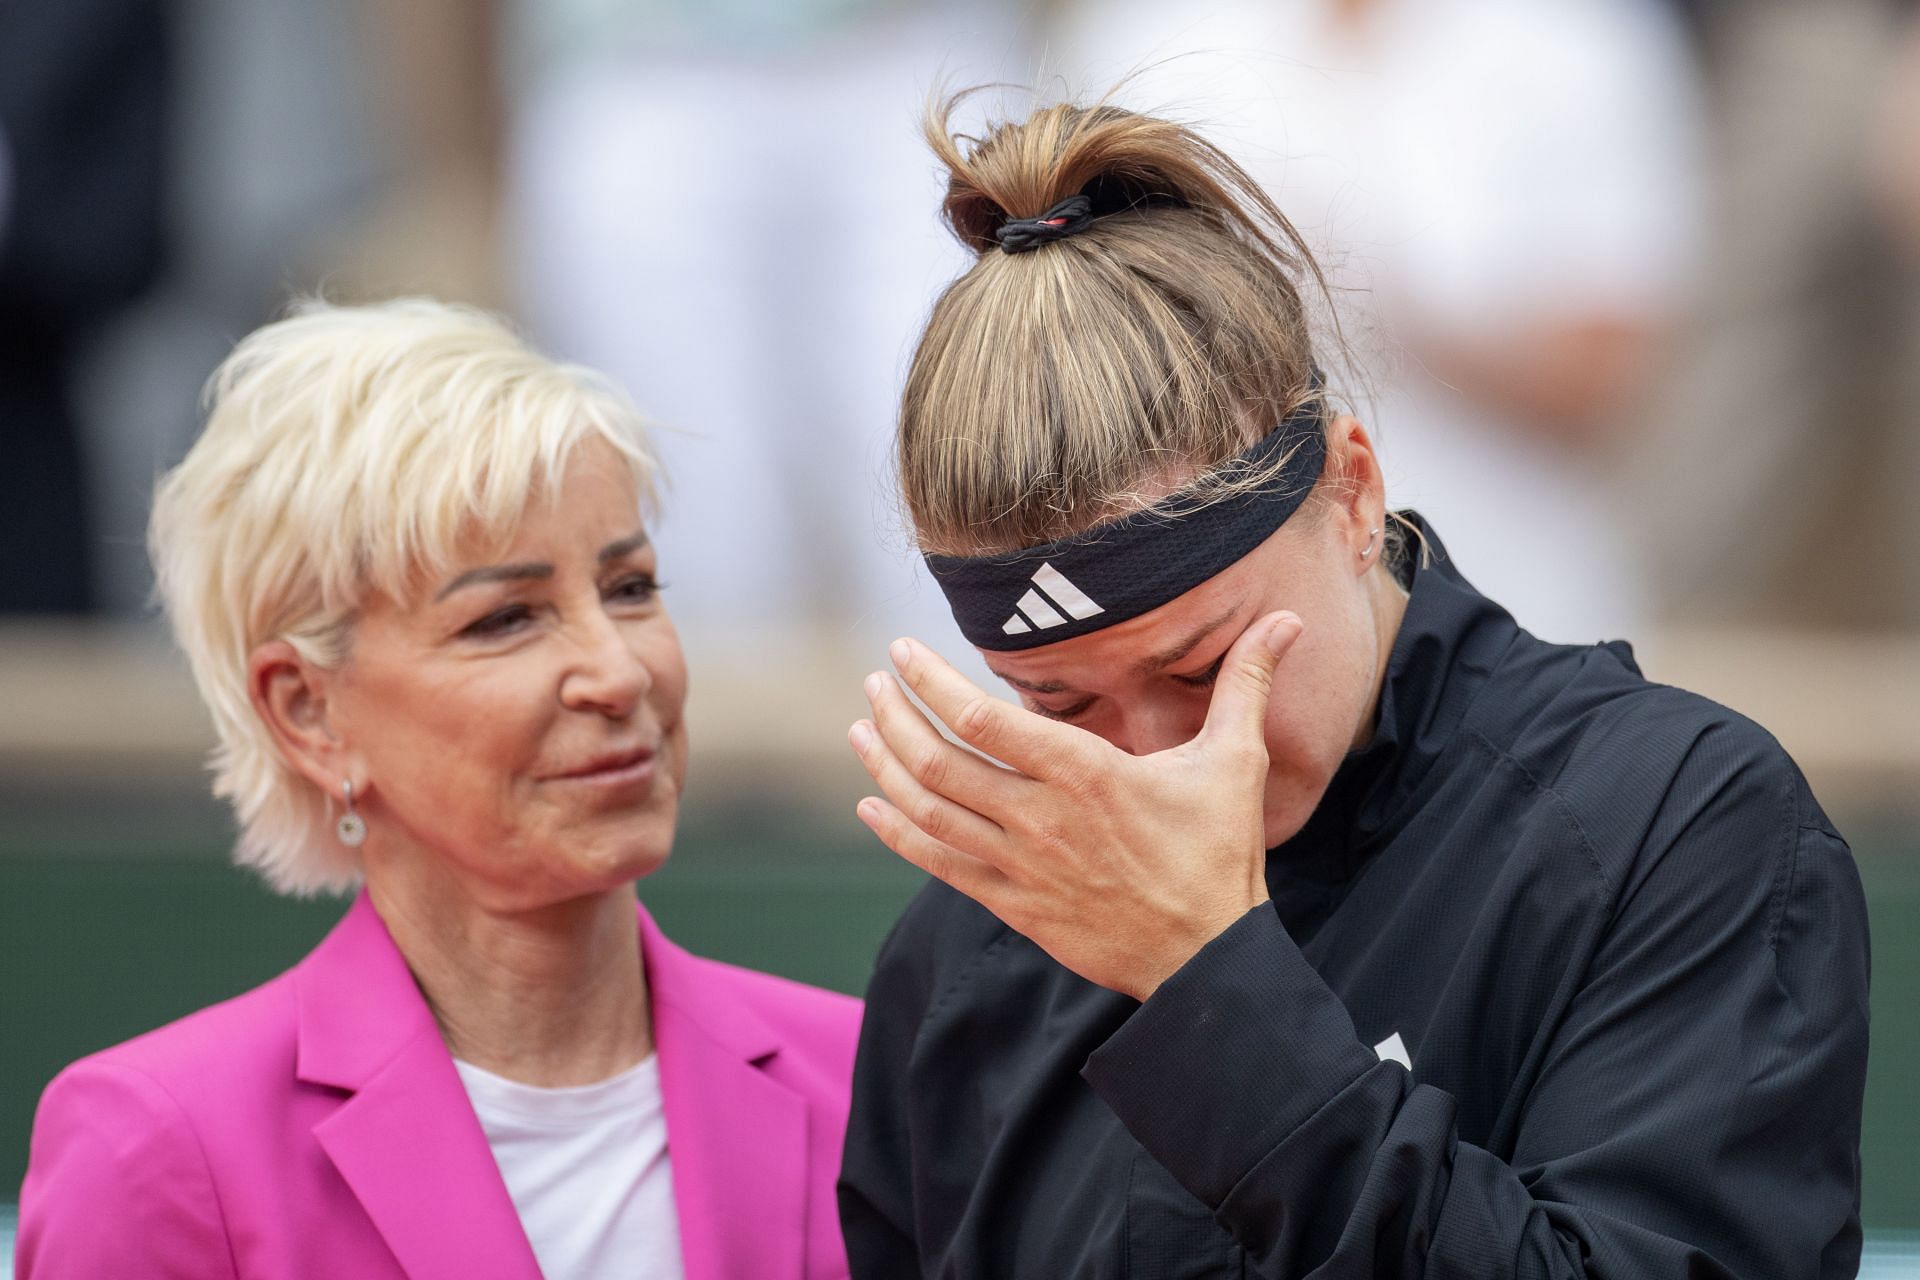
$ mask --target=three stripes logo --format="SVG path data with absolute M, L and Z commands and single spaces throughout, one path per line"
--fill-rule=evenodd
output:
M 1033 587 L 1018 600 L 1016 610 L 1003 625 L 1004 634 L 1014 635 L 1066 625 L 1069 619 L 1083 620 L 1105 612 L 1102 608 L 1049 563 L 1044 563 L 1032 576 Z

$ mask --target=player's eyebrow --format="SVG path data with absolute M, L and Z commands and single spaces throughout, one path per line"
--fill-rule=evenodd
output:
M 1217 632 L 1239 612 L 1239 607 L 1236 603 L 1198 628 L 1183 639 L 1136 664 L 1135 670 L 1142 674 L 1154 674 L 1184 659 L 1209 638 Z

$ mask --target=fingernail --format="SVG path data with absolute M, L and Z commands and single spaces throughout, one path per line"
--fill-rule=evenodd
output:
M 897 670 L 904 671 L 911 657 L 911 646 L 906 638 L 895 640 L 889 647 L 889 653 L 892 661 Z
M 869 797 L 861 800 L 856 807 L 856 814 L 863 822 L 871 828 L 875 825 L 878 810 L 876 801 Z
M 1305 627 L 1296 614 L 1285 613 L 1270 627 L 1264 641 L 1272 654 L 1279 655 Z
M 869 701 L 877 700 L 881 694 L 886 677 L 881 673 L 876 673 L 869 674 L 864 683 L 864 689 Z
M 873 731 L 865 721 L 861 721 L 852 725 L 849 731 L 849 741 L 857 753 L 864 755 L 872 744 L 873 738 Z

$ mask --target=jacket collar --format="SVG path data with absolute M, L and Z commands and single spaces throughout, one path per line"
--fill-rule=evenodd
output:
M 809 1177 L 810 1118 L 805 1100 L 766 1070 L 781 1051 L 781 1037 L 751 1009 L 730 969 L 692 956 L 668 940 L 643 909 L 640 924 L 658 1050 L 685 1270 L 688 1280 L 717 1280 L 734 1277 L 798 1280 L 804 1274 L 808 1223 L 820 1216 L 808 1206 L 811 1194 L 830 1191 L 831 1182 Z
M 539 1270 L 490 1150 L 426 1001 L 365 891 L 335 928 L 294 971 L 299 1037 L 295 1073 L 305 1082 L 351 1095 L 314 1132 L 412 1280 L 486 1275 L 538 1280 Z M 687 1280 L 749 1275 L 783 1280 L 801 1275 L 808 1205 L 808 1115 L 804 1100 L 762 1070 L 781 1050 L 780 1036 L 739 998 L 726 967 L 696 958 L 666 939 L 643 908 L 636 906 L 653 1016 Z
M 314 1128 L 315 1136 L 411 1280 L 452 1280 L 477 1275 L 539 1280 L 539 1269 L 495 1161 L 424 998 L 364 890 L 338 925 L 294 971 L 299 1037 L 295 1071 L 302 1082 L 347 1091 L 350 1096 Z
M 716 978 L 726 966 L 695 956 L 668 939 L 643 906 L 638 908 L 640 939 L 650 998 L 656 1022 L 664 1005 L 673 1007 L 675 1026 L 698 1032 L 705 1040 L 745 1063 L 761 1064 L 779 1052 L 782 1043 L 780 1035 L 743 1000 L 724 998 Z
M 296 1073 L 304 1081 L 355 1092 L 377 1077 L 418 1038 L 439 1036 L 431 1012 L 364 888 L 341 920 L 295 970 L 299 1032 Z

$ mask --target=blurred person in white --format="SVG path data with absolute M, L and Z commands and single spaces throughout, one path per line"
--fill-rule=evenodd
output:
M 1085 0 L 1068 8 L 1055 56 L 1069 79 L 1100 86 L 1137 69 L 1116 100 L 1152 112 L 1178 102 L 1286 207 L 1329 268 L 1349 338 L 1373 351 L 1373 397 L 1392 500 L 1433 517 L 1477 582 L 1543 639 L 1577 643 L 1634 633 L 1646 607 L 1613 483 L 1614 455 L 1635 443 L 1623 424 L 1689 291 L 1698 234 L 1699 103 L 1684 32 L 1670 11 L 1644 0 L 1232 0 L 1174 7 L 1143 0 Z
M 819 628 L 838 643 L 870 646 L 919 625 L 943 634 L 951 622 L 904 536 L 883 475 L 908 342 L 938 288 L 965 260 L 927 211 L 939 190 L 912 124 L 942 64 L 991 78 L 1001 58 L 1022 46 L 1013 5 L 912 0 L 801 0 L 797 3 L 569 0 L 511 6 L 508 47 L 518 52 L 508 161 L 511 261 L 522 312 L 549 345 L 619 377 L 668 429 L 659 442 L 679 507 L 737 513 L 737 520 L 663 524 L 660 545 L 680 574 L 675 609 L 690 644 L 704 652 L 761 644 L 769 629 Z

